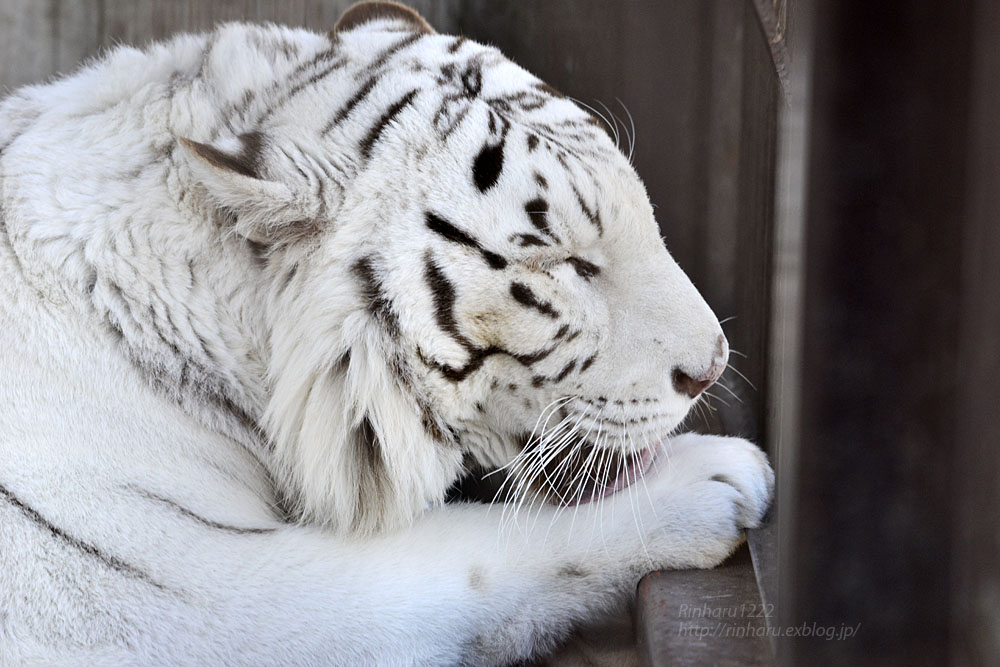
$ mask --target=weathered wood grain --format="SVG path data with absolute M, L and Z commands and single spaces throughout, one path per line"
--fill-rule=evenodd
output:
M 793 622 L 830 627 L 861 624 L 855 640 L 829 642 L 815 636 L 787 640 L 787 664 L 943 664 L 948 662 L 955 559 L 950 537 L 959 508 L 956 492 L 962 482 L 952 475 L 955 458 L 969 446 L 956 438 L 956 426 L 966 414 L 996 425 L 996 403 L 968 410 L 961 402 L 967 378 L 956 373 L 962 322 L 963 236 L 975 229 L 966 216 L 969 97 L 973 23 L 969 3 L 919 6 L 854 0 L 840 3 L 815 2 L 813 81 L 809 110 L 804 297 L 801 416 L 793 471 L 795 514 L 789 521 L 781 606 Z M 981 507 L 979 528 L 996 535 L 996 508 Z M 996 448 L 979 466 L 996 464 Z M 995 347 L 995 330 L 983 336 Z
M 1000 209 L 1000 133 L 996 113 L 1000 106 L 1000 6 L 996 2 L 977 2 L 974 18 L 974 56 L 969 140 L 969 168 L 968 221 L 963 240 L 962 309 L 957 376 L 957 401 L 960 410 L 955 436 L 959 449 L 954 468 L 958 509 L 953 536 L 955 584 L 950 623 L 953 639 L 950 657 L 954 665 L 1000 665 L 1000 532 L 996 529 L 1000 495 L 1000 421 L 996 413 L 1000 400 L 1000 347 L 997 343 L 997 333 L 1000 329 L 1000 226 L 997 214 Z
M 645 667 L 669 667 L 675 665 L 713 665 L 721 667 L 755 667 L 775 664 L 768 638 L 768 618 L 774 615 L 774 606 L 762 601 L 755 581 L 750 554 L 744 545 L 726 562 L 711 571 L 667 571 L 650 574 L 640 582 L 637 594 L 637 640 L 641 665 Z
M 333 27 L 343 11 L 352 4 L 350 0 L 148 0 L 0 0 L 0 86 L 8 90 L 23 84 L 41 81 L 54 74 L 70 72 L 83 60 L 117 44 L 142 45 L 182 31 L 201 31 L 210 29 L 219 22 L 236 20 L 279 23 L 325 31 Z M 454 31 L 459 4 L 456 0 L 414 0 L 408 4 L 424 14 L 433 25 L 443 32 Z

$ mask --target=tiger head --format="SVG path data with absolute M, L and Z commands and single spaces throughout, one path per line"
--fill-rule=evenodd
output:
M 187 142 L 192 171 L 248 242 L 268 247 L 270 348 L 266 426 L 291 505 L 301 517 L 345 530 L 367 531 L 402 524 L 442 498 L 450 485 L 467 470 L 507 469 L 513 493 L 538 492 L 557 503 L 584 503 L 634 481 L 700 396 L 727 366 L 728 344 L 712 311 L 664 247 L 645 189 L 627 159 L 593 116 L 495 51 L 463 38 L 435 34 L 413 11 L 391 3 L 365 3 L 348 10 L 330 37 L 311 36 L 272 85 L 230 123 L 234 131 L 212 143 Z M 292 39 L 269 28 L 253 28 L 261 41 Z

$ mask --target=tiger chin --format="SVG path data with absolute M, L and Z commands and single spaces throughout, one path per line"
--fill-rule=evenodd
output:
M 763 452 L 741 439 L 672 433 L 727 364 L 728 348 L 717 319 L 664 247 L 643 184 L 593 117 L 491 48 L 436 32 L 415 12 L 390 2 L 351 7 L 328 35 L 281 27 L 226 24 L 209 34 L 185 35 L 139 50 L 120 46 L 68 77 L 15 91 L 0 103 L 0 539 L 0 663 L 181 664 L 505 665 L 545 655 L 580 625 L 628 601 L 641 574 L 653 568 L 714 567 L 759 522 L 770 500 L 774 478 Z M 472 470 L 503 479 L 494 504 L 443 503 L 448 488 Z

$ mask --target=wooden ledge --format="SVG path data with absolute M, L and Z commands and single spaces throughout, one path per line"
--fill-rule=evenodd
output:
M 676 665 L 774 665 L 774 659 L 768 636 L 768 618 L 774 613 L 773 605 L 763 603 L 749 549 L 745 543 L 733 556 L 717 568 L 710 570 L 659 571 L 648 574 L 640 581 L 637 592 L 635 626 L 640 664 L 649 667 Z

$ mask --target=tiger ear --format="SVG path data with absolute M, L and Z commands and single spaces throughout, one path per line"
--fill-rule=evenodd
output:
M 334 28 L 333 33 L 347 32 L 375 22 L 398 25 L 411 32 L 434 34 L 435 30 L 430 25 L 421 15 L 414 10 L 396 2 L 380 1 L 366 1 L 355 4 L 345 11 Z
M 317 225 L 320 211 L 324 210 L 324 203 L 316 198 L 311 189 L 301 184 L 271 178 L 265 160 L 267 139 L 261 132 L 251 132 L 208 144 L 180 137 L 194 179 L 203 186 L 212 205 L 231 214 L 235 232 L 254 242 L 268 244 L 284 239 L 289 235 Z

